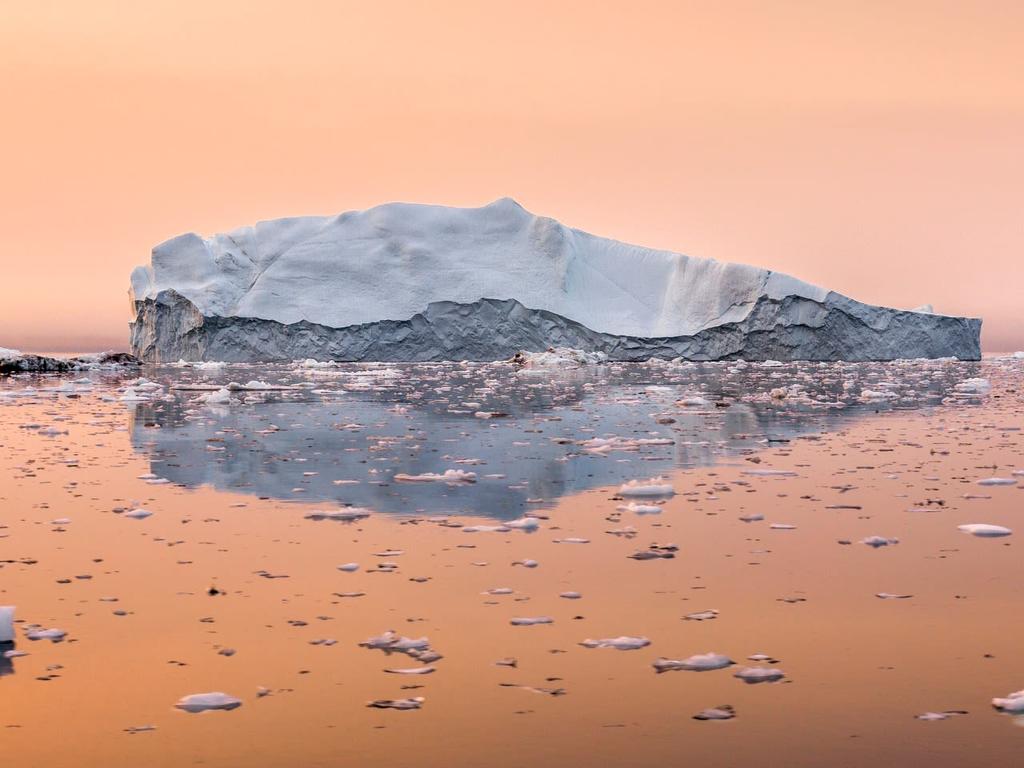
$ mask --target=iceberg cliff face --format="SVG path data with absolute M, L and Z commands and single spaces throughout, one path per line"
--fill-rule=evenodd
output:
M 772 271 L 633 246 L 597 237 L 532 214 L 505 198 L 482 208 L 464 209 L 394 203 L 337 216 L 274 220 L 204 239 L 194 234 L 181 235 L 154 248 L 151 266 L 138 267 L 132 274 L 132 352 L 146 361 L 198 360 L 267 361 L 295 359 L 413 361 L 502 359 L 520 351 L 562 346 L 604 351 L 613 360 L 652 358 L 860 360 L 950 356 L 979 359 L 980 320 L 874 307 Z

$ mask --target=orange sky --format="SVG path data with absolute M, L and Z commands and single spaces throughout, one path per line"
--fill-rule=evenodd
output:
M 394 200 L 474 206 L 511 195 L 530 210 L 614 239 L 783 270 L 868 302 L 907 307 L 932 302 L 940 312 L 984 316 L 986 350 L 1024 349 L 1024 3 L 1017 0 L 620 2 L 444 2 L 204 0 L 73 1 L 5 0 L 0 5 L 0 233 L 0 345 L 41 350 L 126 347 L 128 275 L 155 243 L 184 231 L 213 232 L 277 216 L 332 213 Z

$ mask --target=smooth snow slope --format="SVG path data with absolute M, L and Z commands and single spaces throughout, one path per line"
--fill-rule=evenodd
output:
M 682 336 L 712 325 L 738 320 L 762 294 L 776 299 L 791 293 L 823 301 L 825 290 L 768 270 L 650 249 L 597 237 L 530 213 L 508 197 L 481 208 L 466 209 L 397 203 L 331 217 L 310 217 L 274 220 L 204 239 L 195 234 L 181 235 L 154 248 L 151 267 L 138 267 L 131 277 L 135 300 L 154 298 L 161 290 L 172 289 L 191 301 L 205 315 L 252 317 L 290 324 L 301 320 L 336 328 L 384 320 L 405 320 L 437 301 L 471 303 L 483 298 L 514 299 L 531 308 L 551 311 L 596 331 L 644 337 Z

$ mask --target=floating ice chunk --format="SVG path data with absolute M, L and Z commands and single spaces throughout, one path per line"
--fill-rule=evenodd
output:
M 519 617 L 510 619 L 510 624 L 514 626 L 529 626 L 550 624 L 554 623 L 554 619 L 546 616 L 539 617 Z
M 180 699 L 174 707 L 190 713 L 199 713 L 212 710 L 230 711 L 243 705 L 240 699 L 221 692 L 204 693 L 188 695 Z
M 876 593 L 876 597 L 888 600 L 897 599 L 909 599 L 914 596 L 910 594 L 901 594 L 884 592 Z
M 632 497 L 673 496 L 675 492 L 671 484 L 663 482 L 664 478 L 659 477 L 644 481 L 632 480 L 619 487 L 619 494 L 623 496 Z
M 390 674 L 409 675 L 425 675 L 434 673 L 437 668 L 430 666 L 425 666 L 421 667 L 400 669 L 386 669 L 383 671 Z
M 316 521 L 326 520 L 330 520 L 342 522 L 351 522 L 366 518 L 371 515 L 371 510 L 357 507 L 325 511 L 315 510 L 305 515 L 303 519 L 308 519 Z
M 1000 537 L 1012 535 L 1012 530 L 1002 526 L 987 524 L 975 523 L 977 524 L 965 524 L 957 526 L 959 530 L 978 537 Z
M 981 486 L 1011 486 L 1017 484 L 1017 480 L 1013 478 L 992 477 L 977 481 L 977 484 Z
M 927 712 L 916 715 L 914 719 L 925 721 L 940 721 L 947 720 L 954 716 L 969 714 L 966 710 L 947 710 L 949 711 L 935 712 Z
M 14 626 L 15 606 L 0 606 L 0 643 L 9 643 L 15 641 Z M 0 348 L 0 352 L 4 351 Z
M 33 641 L 44 640 L 49 640 L 55 643 L 62 641 L 67 635 L 66 631 L 57 628 L 43 629 L 38 627 L 29 629 L 26 633 L 26 638 Z
M 215 391 L 200 395 L 196 399 L 197 402 L 209 405 L 224 405 L 232 403 L 231 391 L 225 387 L 223 387 Z
M 662 513 L 662 507 L 658 505 L 650 505 L 638 504 L 634 502 L 630 502 L 629 504 L 617 506 L 617 510 L 623 512 L 631 512 L 639 515 L 658 514 Z
M 786 674 L 780 670 L 775 668 L 755 667 L 744 667 L 734 673 L 734 677 L 739 679 L 748 684 L 756 684 L 770 682 L 775 682 L 784 678 Z
M 400 473 L 394 475 L 394 480 L 401 482 L 442 482 L 454 484 L 463 483 L 475 483 L 477 479 L 476 473 L 454 469 L 450 469 L 441 474 L 433 473 L 425 473 L 417 475 L 412 475 Z
M 557 539 L 553 540 L 554 543 L 584 544 L 590 543 L 589 539 L 578 537 L 567 537 L 569 538 Z
M 900 540 L 893 538 L 887 538 L 880 536 L 874 535 L 862 539 L 860 543 L 874 548 L 878 548 L 898 544 Z
M 708 610 L 699 611 L 686 614 L 683 618 L 684 620 L 701 621 L 717 619 L 719 612 L 717 609 L 710 609 Z
M 424 650 L 429 649 L 430 643 L 427 637 L 413 639 L 398 635 L 393 629 L 382 634 L 368 639 L 359 644 L 360 647 L 383 650 L 387 652 L 404 652 Z
M 461 528 L 462 532 L 470 533 L 487 532 L 510 532 L 511 529 L 505 525 L 473 525 L 471 526 L 465 526 Z
M 763 521 L 766 517 L 761 513 L 752 513 L 748 514 L 742 515 L 739 518 L 740 521 L 748 523 L 753 522 L 759 521 Z
M 769 525 L 769 529 L 780 530 L 794 530 L 798 527 L 792 524 L 778 523 L 773 523 Z
M 367 706 L 371 708 L 405 710 L 411 710 L 420 709 L 425 700 L 423 696 L 410 698 L 389 700 L 376 700 L 368 703 Z
M 574 591 L 568 591 L 559 593 L 559 597 L 565 599 L 577 600 L 582 598 L 582 594 L 578 592 Z
M 744 470 L 740 473 L 743 475 L 761 477 L 794 477 L 798 476 L 798 472 L 787 470 L 763 469 L 755 469 L 751 470 Z
M 731 666 L 736 663 L 728 657 L 720 654 L 710 652 L 703 654 L 699 654 L 683 659 L 657 658 L 652 665 L 657 673 L 669 671 L 713 671 Z
M 505 522 L 503 525 L 508 528 L 513 529 L 527 531 L 532 531 L 538 529 L 540 525 L 539 519 L 535 517 L 526 516 L 512 521 Z
M 481 594 L 494 595 L 508 595 L 513 594 L 514 590 L 512 588 L 503 587 L 499 588 L 495 588 L 489 589 Z
M 532 569 L 538 567 L 539 563 L 538 561 L 531 559 L 525 559 L 521 560 L 513 561 L 512 565 L 520 565 L 524 567 Z
M 726 704 L 711 708 L 705 709 L 693 715 L 693 719 L 703 721 L 726 720 L 732 719 L 736 717 L 734 708 L 730 705 Z
M 592 639 L 587 639 L 581 642 L 580 645 L 587 648 L 611 648 L 619 650 L 636 650 L 650 645 L 651 641 L 646 637 L 619 636 L 614 638 Z
M 337 566 L 337 569 L 344 572 L 353 572 L 357 571 L 360 567 L 358 563 L 351 562 Z
M 137 508 L 124 513 L 123 512 L 123 517 L 140 520 L 151 516 L 154 512 L 141 508 Z
M 963 381 L 956 385 L 955 389 L 961 393 L 970 394 L 976 394 L 980 395 L 987 394 L 991 389 L 991 383 L 987 378 L 970 378 Z
M 1005 698 L 993 698 L 991 703 L 993 707 L 999 711 L 1014 714 L 1024 714 L 1024 690 L 1019 691 L 1008 694 Z

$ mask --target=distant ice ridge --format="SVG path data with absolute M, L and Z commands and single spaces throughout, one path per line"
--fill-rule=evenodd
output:
M 774 271 L 639 247 L 601 238 L 530 213 L 508 198 L 478 209 L 395 203 L 336 216 L 280 219 L 205 238 L 189 233 L 156 246 L 149 266 L 136 267 L 131 278 L 133 352 L 146 361 L 275 361 L 299 359 L 404 361 L 493 360 L 560 346 L 605 355 L 612 360 L 638 360 L 653 357 L 694 359 L 855 360 L 952 357 L 978 359 L 981 320 L 870 306 Z

